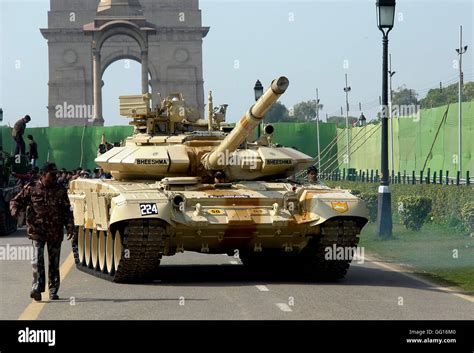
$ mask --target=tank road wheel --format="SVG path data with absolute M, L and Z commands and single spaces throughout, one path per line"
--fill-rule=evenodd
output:
M 97 230 L 93 230 L 91 236 L 91 266 L 94 270 L 99 268 L 98 263 L 98 247 L 99 243 L 98 232 Z
M 107 232 L 106 241 L 106 266 L 108 273 L 108 274 L 113 275 L 115 271 L 114 264 L 114 241 L 113 236 L 111 232 Z
M 99 270 L 103 273 L 107 273 L 106 260 L 106 243 L 107 241 L 106 236 L 106 232 L 104 231 L 100 231 L 98 237 L 98 266 Z
M 84 249 L 85 243 L 85 230 L 83 227 L 79 227 L 78 232 L 77 247 L 79 263 L 80 265 L 84 265 L 85 263 Z
M 88 229 L 87 229 L 85 231 L 84 252 L 85 264 L 87 268 L 92 268 L 91 249 L 91 242 L 92 230 Z
M 115 271 L 117 271 L 121 261 L 122 257 L 123 250 L 123 246 L 122 237 L 119 231 L 117 230 L 115 234 L 114 241 L 114 261 Z
M 82 231 L 81 240 L 82 257 L 87 266 L 77 266 L 80 270 L 98 277 L 121 283 L 141 282 L 151 279 L 160 263 L 166 240 L 166 223 L 156 220 L 143 220 L 132 220 L 115 224 L 112 231 L 93 231 L 88 230 Z

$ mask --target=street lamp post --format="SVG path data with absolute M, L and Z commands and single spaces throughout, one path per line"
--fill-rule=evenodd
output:
M 346 148 L 347 160 L 346 158 L 347 166 L 347 170 L 349 173 L 350 163 L 350 145 L 349 116 L 349 108 L 348 95 L 351 90 L 351 86 L 348 86 L 347 74 L 345 74 L 345 82 L 346 84 L 344 88 L 344 91 L 346 95 L 346 122 L 347 144 Z
M 395 8 L 396 3 L 395 0 L 377 0 L 376 4 L 377 14 L 377 21 L 378 27 L 383 34 L 383 54 L 382 77 L 382 111 L 381 122 L 382 126 L 381 139 L 381 184 L 378 191 L 377 231 L 379 236 L 388 238 L 392 236 L 391 195 L 389 185 L 388 152 L 388 86 L 388 34 L 392 29 L 394 24 Z
M 319 121 L 319 106 L 320 101 L 319 96 L 318 89 L 316 89 L 316 120 L 317 126 L 316 124 L 317 132 L 317 146 L 318 166 L 318 170 L 321 171 L 321 164 L 320 145 L 320 140 Z
M 467 52 L 468 46 L 463 47 L 462 38 L 462 25 L 460 28 L 460 48 L 455 50 L 458 54 L 459 58 L 458 67 L 459 65 L 459 73 L 458 96 L 458 171 L 462 176 L 462 92 L 463 82 L 462 59 L 462 55 Z
M 0 133 L 0 151 L 4 150 L 3 149 L 3 143 L 2 136 Z M 4 109 L 0 108 L 0 122 L 4 121 L 3 120 L 3 110 Z
M 397 72 L 393 71 L 392 72 L 391 61 L 391 53 L 389 56 L 389 71 L 388 71 L 390 83 L 389 84 L 389 90 L 390 94 L 389 107 L 390 129 L 390 143 L 391 167 L 392 175 L 393 173 L 395 168 L 394 159 L 394 150 L 393 129 L 393 97 L 392 82 L 392 78 L 395 74 Z
M 260 81 L 261 80 L 257 80 L 255 84 L 254 89 L 255 101 L 258 101 L 263 94 L 264 89 Z M 261 125 L 259 122 L 257 129 L 257 138 L 260 138 L 261 134 Z

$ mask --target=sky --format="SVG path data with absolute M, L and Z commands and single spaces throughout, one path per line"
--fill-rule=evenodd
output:
M 321 117 L 340 115 L 341 106 L 345 106 L 345 74 L 348 74 L 350 115 L 360 116 L 359 104 L 369 120 L 375 117 L 381 92 L 382 36 L 376 25 L 375 0 L 331 1 L 312 0 L 300 1 L 265 0 L 200 0 L 204 26 L 212 28 L 203 43 L 204 85 L 205 92 L 213 90 L 214 104 L 229 104 L 227 120 L 231 122 L 238 120 L 248 109 L 253 102 L 253 87 L 257 78 L 267 87 L 274 78 L 284 74 L 290 81 L 290 87 L 281 100 L 288 108 L 299 102 L 314 99 L 318 88 L 320 101 L 324 106 Z M 392 55 L 393 89 L 405 85 L 416 90 L 422 98 L 429 89 L 456 82 L 458 73 L 455 63 L 457 59 L 455 49 L 459 47 L 459 25 L 463 26 L 463 43 L 470 46 L 463 58 L 465 81 L 473 80 L 473 29 L 474 1 L 456 0 L 397 0 L 395 27 L 390 34 L 390 51 Z M 47 126 L 48 74 L 48 58 L 47 43 L 38 28 L 47 28 L 48 0 L 23 1 L 0 0 L 0 106 L 4 111 L 4 124 L 12 125 L 21 115 L 30 114 L 33 118 L 31 127 Z M 140 93 L 140 63 L 119 61 L 111 65 L 104 74 L 103 106 L 106 125 L 123 125 L 128 122 L 118 114 L 117 96 Z

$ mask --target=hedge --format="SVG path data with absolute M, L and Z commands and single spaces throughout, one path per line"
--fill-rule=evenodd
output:
M 429 197 L 411 196 L 400 196 L 398 199 L 398 212 L 401 218 L 402 222 L 408 230 L 419 231 L 428 218 L 432 208 L 432 201 Z
M 431 205 L 430 220 L 435 223 L 455 226 L 459 228 L 464 228 L 470 232 L 474 231 L 473 227 L 474 197 L 474 190 L 473 186 L 440 185 L 428 184 L 420 185 L 398 184 L 394 184 L 390 186 L 392 194 L 392 212 L 394 216 L 398 217 L 398 198 L 406 196 L 414 196 L 425 197 L 431 200 L 432 206 Z M 374 183 L 367 183 L 347 181 L 326 181 L 325 184 L 330 187 L 338 187 L 345 189 L 353 190 L 360 195 L 377 193 L 379 185 Z

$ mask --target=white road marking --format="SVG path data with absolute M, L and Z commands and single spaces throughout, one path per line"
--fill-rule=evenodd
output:
M 286 312 L 292 312 L 292 309 L 285 303 L 276 303 L 276 305 L 281 311 Z
M 238 261 L 230 261 L 231 264 L 236 265 L 238 264 Z
M 256 288 L 260 291 L 265 292 L 270 290 L 264 285 L 256 285 Z
M 394 265 L 390 265 L 386 263 L 372 259 L 366 256 L 365 257 L 366 261 L 370 261 L 374 265 L 387 269 L 391 271 L 399 273 L 414 280 L 421 282 L 433 288 L 453 295 L 468 301 L 474 303 L 474 297 L 465 294 L 457 293 L 457 290 L 452 288 L 446 287 L 442 287 L 435 283 L 425 279 L 419 277 L 410 273 L 405 269 L 399 266 Z

